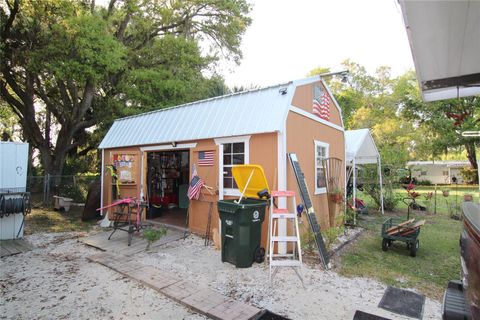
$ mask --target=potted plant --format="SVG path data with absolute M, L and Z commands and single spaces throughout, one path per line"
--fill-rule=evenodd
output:
M 329 199 L 334 203 L 339 204 L 343 202 L 343 198 L 344 198 L 342 190 L 339 188 L 335 188 L 329 195 Z
M 444 197 L 449 197 L 449 190 L 443 190 L 442 193 Z

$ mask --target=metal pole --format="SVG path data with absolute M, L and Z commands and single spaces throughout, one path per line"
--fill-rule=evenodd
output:
M 356 159 L 354 156 L 352 164 L 353 184 L 353 197 L 352 201 L 354 213 L 353 214 L 353 224 L 356 225 L 356 217 L 357 213 L 356 202 L 356 187 L 357 189 L 356 180 Z
M 437 214 L 437 184 L 435 184 L 434 195 L 434 214 Z
M 384 214 L 384 206 L 383 187 L 382 174 L 381 163 L 381 159 L 379 155 L 378 154 L 377 161 L 377 167 L 379 179 L 380 192 L 380 196 L 381 210 L 383 216 Z

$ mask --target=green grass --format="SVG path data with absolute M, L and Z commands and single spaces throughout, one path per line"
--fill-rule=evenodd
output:
M 445 214 L 430 215 L 415 213 L 411 217 L 428 220 L 422 228 L 419 236 L 420 246 L 416 257 L 410 257 L 405 242 L 394 242 L 393 247 L 386 252 L 381 251 L 381 223 L 386 217 L 399 215 L 405 218 L 405 214 L 387 214 L 383 216 L 370 216 L 370 221 L 359 221 L 367 229 L 363 236 L 342 254 L 339 270 L 340 274 L 351 277 L 367 277 L 376 279 L 393 286 L 417 289 L 424 294 L 435 299 L 441 299 L 449 280 L 460 278 L 460 260 L 459 239 L 462 222 L 451 219 Z
M 62 232 L 75 231 L 89 231 L 96 222 L 92 221 L 85 222 L 81 221 L 81 217 L 83 208 L 77 207 L 71 207 L 70 212 L 61 212 L 46 208 L 36 208 L 32 209 L 31 213 L 26 216 L 25 229 L 25 234 Z

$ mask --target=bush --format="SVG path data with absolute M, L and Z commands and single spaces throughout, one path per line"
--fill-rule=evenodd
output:
M 433 184 L 430 180 L 424 179 L 426 180 L 419 180 L 417 181 L 417 185 L 430 186 L 434 185 Z
M 395 193 L 394 188 L 394 182 L 399 181 L 399 177 L 395 174 L 391 174 L 383 177 L 383 187 L 384 209 L 388 211 L 393 211 L 401 200 L 402 200 L 402 196 Z M 368 194 L 374 201 L 374 202 L 379 209 L 381 206 L 380 187 L 378 183 L 369 183 L 364 185 L 364 192 Z M 371 166 L 364 166 L 361 172 L 362 176 L 362 180 L 369 181 L 377 181 L 377 170 L 375 166 L 369 165 Z
M 78 202 L 82 203 L 85 202 L 86 198 L 86 194 L 79 188 L 72 185 L 68 185 L 63 187 L 60 191 L 60 196 L 71 198 L 73 199 L 73 202 Z
M 165 228 L 156 229 L 150 227 L 143 232 L 143 238 L 147 240 L 147 245 L 146 250 L 149 250 L 151 245 L 152 244 L 162 238 L 167 233 L 167 229 Z
M 477 170 L 472 168 L 473 167 L 465 167 L 461 169 L 460 174 L 466 183 L 470 184 L 474 184 L 476 183 L 478 179 Z

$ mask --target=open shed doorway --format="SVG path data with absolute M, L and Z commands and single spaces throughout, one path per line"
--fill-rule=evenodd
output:
M 149 210 L 148 211 L 148 219 L 164 224 L 187 228 L 186 221 L 189 200 L 187 196 L 189 180 L 189 164 L 190 162 L 188 150 L 176 150 L 174 151 L 161 151 L 149 152 L 147 155 L 147 178 Z

